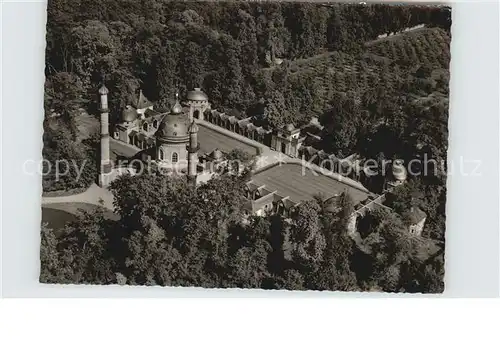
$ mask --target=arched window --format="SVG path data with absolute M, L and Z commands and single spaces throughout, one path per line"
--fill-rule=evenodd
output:
M 158 121 L 156 120 L 153 121 L 153 126 L 154 128 L 158 128 Z
M 200 111 L 199 110 L 195 110 L 193 114 L 193 117 L 197 119 L 199 119 L 200 115 Z
M 165 155 L 163 150 L 161 149 L 159 149 L 159 158 L 160 160 L 164 160 L 165 159 Z
M 172 155 L 172 163 L 177 163 L 178 161 L 178 154 L 174 152 Z
M 148 130 L 148 125 L 149 124 L 145 123 L 143 125 L 143 130 L 147 132 Z

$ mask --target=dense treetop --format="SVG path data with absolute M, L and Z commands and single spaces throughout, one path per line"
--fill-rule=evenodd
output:
M 449 11 L 440 7 L 330 4 L 326 6 L 310 3 L 206 2 L 111 0 L 107 1 L 87 0 L 49 0 L 47 30 L 47 75 L 49 83 L 62 72 L 71 73 L 78 86 L 82 86 L 89 101 L 94 101 L 96 87 L 104 77 L 110 88 L 113 109 L 119 110 L 130 100 L 137 87 L 142 86 L 150 98 L 164 105 L 169 103 L 176 89 L 183 91 L 200 85 L 206 90 L 215 107 L 235 107 L 244 111 L 266 96 L 269 90 L 260 71 L 276 58 L 281 57 L 288 61 L 311 57 L 330 51 L 340 51 L 347 55 L 362 52 L 365 43 L 384 33 L 397 31 L 421 23 L 450 29 Z M 311 90 L 312 81 L 305 81 L 302 90 Z M 273 78 L 275 85 L 280 84 Z
M 369 255 L 359 250 L 347 234 L 347 219 L 352 210 L 352 201 L 347 194 L 342 194 L 337 208 L 332 211 L 321 196 L 304 204 L 292 218 L 286 219 L 279 216 L 251 217 L 243 222 L 242 178 L 226 174 L 194 189 L 182 178 L 168 178 L 160 174 L 153 173 L 134 177 L 124 176 L 110 186 L 115 198 L 116 213 L 120 215 L 119 221 L 109 221 L 100 209 L 79 215 L 78 222 L 71 223 L 57 232 L 44 226 L 42 230 L 41 259 L 42 263 L 41 282 L 112 284 L 130 284 L 281 289 L 351 290 L 368 289 L 391 291 L 441 291 L 440 272 L 435 272 L 428 255 L 422 259 L 419 255 L 427 240 L 414 240 L 405 230 L 400 218 L 391 213 L 375 214 L 372 234 L 364 239 L 363 247 L 369 250 Z M 432 278 L 408 274 L 408 269 L 435 274 Z

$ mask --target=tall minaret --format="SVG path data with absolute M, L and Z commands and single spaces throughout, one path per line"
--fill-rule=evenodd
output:
M 101 150 L 100 155 L 99 186 L 104 187 L 108 185 L 110 178 L 112 167 L 110 159 L 109 132 L 109 117 L 108 100 L 107 95 L 109 92 L 104 84 L 99 88 L 100 100 L 100 110 L 101 114 L 100 119 L 100 132 L 101 136 L 100 145 Z
M 187 147 L 188 155 L 188 181 L 194 185 L 196 185 L 197 172 L 198 156 L 197 154 L 199 147 L 197 135 L 199 128 L 195 121 L 193 120 L 188 129 L 189 135 L 189 143 Z

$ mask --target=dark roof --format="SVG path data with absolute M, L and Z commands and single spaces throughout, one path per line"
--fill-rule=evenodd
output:
M 141 109 L 153 106 L 153 103 L 148 100 L 144 95 L 141 89 L 139 92 L 139 96 L 136 102 L 135 106 L 137 109 Z
M 196 122 L 193 119 L 193 121 L 190 125 L 188 129 L 188 132 L 191 133 L 197 133 L 199 132 L 199 128 Z
M 214 159 L 217 160 L 219 160 L 223 158 L 223 153 L 218 149 L 214 149 L 210 154 L 209 156 Z

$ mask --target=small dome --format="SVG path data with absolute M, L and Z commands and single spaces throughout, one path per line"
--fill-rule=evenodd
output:
M 211 157 L 216 160 L 220 160 L 224 157 L 223 156 L 222 152 L 218 149 L 217 148 L 213 150 L 210 154 Z
M 170 114 L 178 114 L 182 113 L 182 107 L 178 101 L 176 101 L 176 102 L 172 107 L 170 112 L 172 113 Z
M 122 114 L 122 118 L 123 122 L 131 122 L 137 119 L 138 115 L 136 110 L 129 105 L 128 104 L 124 110 L 123 110 Z
M 190 133 L 197 133 L 199 132 L 199 128 L 196 122 L 193 119 L 193 121 L 190 125 L 188 131 Z
M 109 92 L 109 91 L 105 85 L 104 84 L 100 87 L 99 92 L 99 94 L 104 95 L 108 94 Z
M 405 168 L 403 164 L 403 161 L 398 159 L 393 162 L 392 171 L 394 178 L 398 181 L 405 181 L 407 177 L 407 173 Z
M 331 197 L 325 200 L 324 205 L 325 203 L 325 209 L 327 212 L 331 212 L 333 213 L 338 211 L 340 207 L 339 201 L 340 199 L 339 194 L 336 194 Z
M 287 124 L 285 128 L 286 128 L 287 131 L 291 132 L 295 130 L 296 129 L 293 123 L 288 123 L 290 124 Z
M 188 129 L 189 127 L 189 120 L 188 116 L 181 111 L 181 113 L 172 114 L 167 114 L 162 120 L 155 135 L 157 136 L 165 141 L 176 142 L 185 142 L 189 141 Z
M 208 101 L 208 97 L 200 88 L 196 88 L 192 91 L 189 91 L 187 94 L 187 100 L 194 101 Z

